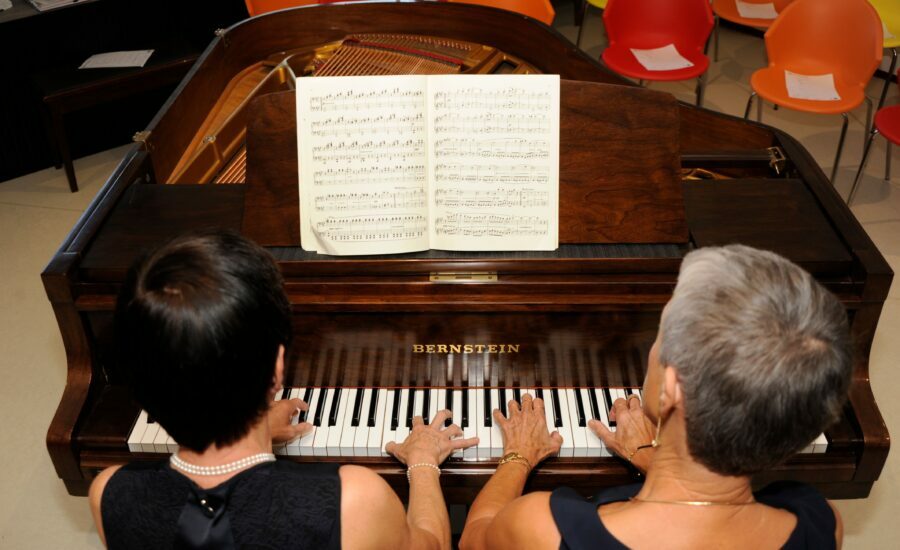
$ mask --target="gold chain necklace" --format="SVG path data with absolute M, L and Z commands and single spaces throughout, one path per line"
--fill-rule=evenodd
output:
M 757 502 L 753 500 L 743 502 L 727 502 L 705 501 L 691 501 L 669 500 L 647 499 L 636 497 L 632 497 L 628 500 L 646 503 L 671 504 L 683 505 L 699 507 L 716 506 L 742 506 L 754 504 Z

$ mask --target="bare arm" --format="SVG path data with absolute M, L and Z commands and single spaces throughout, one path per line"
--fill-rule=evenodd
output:
M 112 476 L 121 466 L 112 466 L 102 471 L 92 482 L 89 491 L 89 503 L 97 531 L 102 542 L 106 545 L 105 537 L 102 520 L 101 507 L 102 495 L 107 483 Z
M 509 419 L 504 418 L 498 410 L 494 410 L 494 420 L 500 426 L 504 440 L 504 454 L 517 451 L 528 460 L 530 467 L 521 462 L 510 462 L 500 466 L 479 494 L 470 510 L 460 544 L 461 549 L 499 548 L 494 544 L 489 543 L 489 536 L 495 529 L 495 519 L 505 507 L 520 497 L 531 469 L 545 458 L 558 452 L 563 438 L 556 432 L 550 434 L 546 425 L 543 401 L 524 394 L 521 407 L 516 401 L 510 401 L 508 408 L 510 414 Z

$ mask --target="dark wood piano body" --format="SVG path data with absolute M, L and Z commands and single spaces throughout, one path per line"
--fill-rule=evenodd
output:
M 832 498 L 866 497 L 882 469 L 890 440 L 869 385 L 868 362 L 873 336 L 893 275 L 888 265 L 807 152 L 794 139 L 774 129 L 681 104 L 681 166 L 711 168 L 734 179 L 683 182 L 689 244 L 570 243 L 551 253 L 451 253 L 439 251 L 389 257 L 343 258 L 320 257 L 291 246 L 270 248 L 282 268 L 293 307 L 295 335 L 287 362 L 287 381 L 296 385 L 395 386 L 478 384 L 521 386 L 640 385 L 660 312 L 674 286 L 681 257 L 693 247 L 739 242 L 776 251 L 798 262 L 841 298 L 849 313 L 856 350 L 854 379 L 843 419 L 827 433 L 831 444 L 824 455 L 799 455 L 757 478 L 758 483 L 785 478 L 811 482 Z M 333 42 L 353 33 L 386 32 L 446 37 L 493 46 L 543 72 L 560 74 L 564 79 L 626 84 L 550 29 L 515 14 L 462 5 L 361 4 L 286 11 L 237 24 L 214 42 L 150 126 L 150 137 L 131 149 L 42 274 L 67 350 L 68 382 L 46 439 L 57 473 L 72 494 L 83 494 L 99 468 L 129 460 L 156 459 L 159 455 L 129 453 L 125 440 L 138 414 L 110 357 L 113 305 L 126 269 L 140 251 L 182 231 L 207 226 L 242 228 L 246 185 L 163 185 L 229 79 L 247 66 L 287 49 Z M 554 458 L 541 465 L 529 481 L 530 490 L 570 484 L 585 492 L 635 479 L 634 472 L 615 458 Z M 441 479 L 450 502 L 468 502 L 491 474 L 494 462 L 449 460 Z M 466 344 L 520 344 L 519 353 L 413 354 L 413 344 Z M 390 458 L 325 458 L 369 465 L 403 494 L 406 484 L 401 466 Z M 434 272 L 497 272 L 497 282 L 439 285 L 428 280 Z M 770 166 L 766 149 L 777 145 L 788 159 L 777 174 Z M 621 163 L 641 164 L 640 151 Z M 289 457 L 293 460 L 324 460 L 320 457 Z

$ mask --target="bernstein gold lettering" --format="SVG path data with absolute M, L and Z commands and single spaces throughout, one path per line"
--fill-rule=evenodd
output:
M 496 354 L 517 353 L 520 351 L 520 344 L 467 344 L 412 344 L 412 353 L 442 354 L 459 353 L 465 354 L 480 353 Z
M 453 353 L 461 353 L 462 351 L 462 346 L 458 344 L 454 345 L 455 344 L 451 344 L 450 347 L 450 352 Z
M 448 353 L 448 346 L 444 344 L 441 344 L 437 345 L 437 353 Z

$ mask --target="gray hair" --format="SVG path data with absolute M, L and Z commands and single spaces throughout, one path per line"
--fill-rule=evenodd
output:
M 852 365 L 847 315 L 839 301 L 800 267 L 773 253 L 738 245 L 698 249 L 684 257 L 677 284 L 661 324 L 660 362 L 675 368 L 683 388 L 688 444 L 692 456 L 711 470 L 726 475 L 748 475 L 772 467 L 804 447 L 837 419 L 848 394 Z

